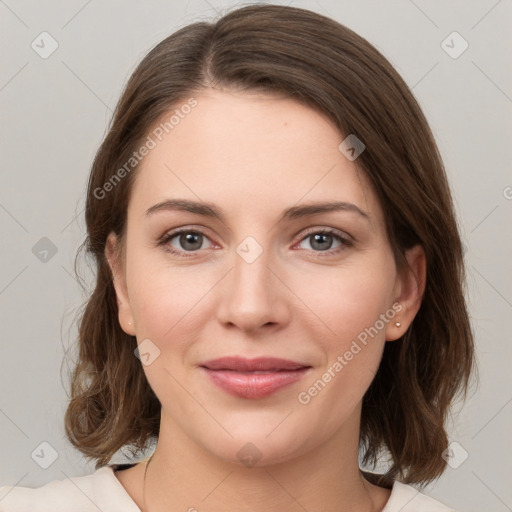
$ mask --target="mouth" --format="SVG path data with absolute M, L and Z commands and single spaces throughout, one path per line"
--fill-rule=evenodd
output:
M 262 357 L 254 359 L 233 356 L 207 361 L 199 366 L 217 387 L 234 396 L 250 399 L 258 399 L 271 395 L 279 390 L 300 380 L 313 367 L 309 365 L 294 361 L 270 357 Z
M 294 361 L 280 358 L 270 357 L 261 357 L 250 359 L 238 356 L 228 356 L 204 362 L 200 366 L 204 367 L 211 370 L 217 370 L 236 371 L 241 373 L 246 372 L 259 373 L 283 371 L 290 371 L 308 367 L 309 365 Z

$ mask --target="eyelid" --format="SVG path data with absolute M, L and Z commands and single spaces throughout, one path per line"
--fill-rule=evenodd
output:
M 202 226 L 200 227 L 196 227 L 193 225 L 186 225 L 188 226 L 183 226 L 167 231 L 157 240 L 156 245 L 158 246 L 167 244 L 171 240 L 177 236 L 184 233 L 194 233 L 199 234 L 208 239 L 211 243 L 215 245 L 210 236 L 205 232 L 206 228 Z M 181 251 L 184 252 L 188 252 L 192 254 L 200 251 Z
M 298 240 L 301 241 L 308 236 L 312 234 L 320 233 L 336 235 L 343 240 L 347 242 L 354 243 L 355 239 L 350 235 L 344 231 L 335 228 L 327 227 L 316 226 L 308 228 L 300 233 L 301 238 Z

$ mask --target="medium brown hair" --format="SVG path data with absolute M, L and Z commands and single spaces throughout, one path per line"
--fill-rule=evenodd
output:
M 87 237 L 83 246 L 94 259 L 97 275 L 95 288 L 82 311 L 79 322 L 79 356 L 71 379 L 71 397 L 65 416 L 65 429 L 70 442 L 89 459 L 97 459 L 96 469 L 108 463 L 117 450 L 129 445 L 136 454 L 159 436 L 161 405 L 147 381 L 140 361 L 134 355 L 136 338 L 125 333 L 120 326 L 112 275 L 104 253 L 108 234 L 114 231 L 121 239 L 126 227 L 127 208 L 136 166 L 104 194 L 97 193 L 130 158 L 160 119 L 188 97 L 212 87 L 243 91 L 278 93 L 304 103 L 329 117 L 344 135 L 355 134 L 367 147 L 355 163 L 369 177 L 383 209 L 389 240 L 399 268 L 403 268 L 405 250 L 419 243 L 426 252 L 427 280 L 421 308 L 401 340 L 385 344 L 381 365 L 363 400 L 360 439 L 364 465 L 375 464 L 383 451 L 391 457 L 388 471 L 372 481 L 385 486 L 395 479 L 423 485 L 440 476 L 447 464 L 441 454 L 448 446 L 445 424 L 451 405 L 460 394 L 465 397 L 474 366 L 473 339 L 464 296 L 464 273 L 462 247 L 444 167 L 429 126 L 411 91 L 386 58 L 362 37 L 332 19 L 301 8 L 256 4 L 230 11 L 214 23 L 199 22 L 183 27 L 151 49 L 132 74 L 118 103 L 109 130 L 94 159 L 88 185 L 86 208 Z

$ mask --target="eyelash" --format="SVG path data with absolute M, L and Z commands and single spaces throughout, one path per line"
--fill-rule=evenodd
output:
M 306 232 L 299 241 L 299 243 L 311 236 L 317 234 L 328 235 L 332 235 L 340 241 L 341 245 L 337 248 L 324 251 L 309 250 L 317 254 L 321 257 L 330 256 L 353 246 L 353 241 L 346 237 L 341 235 L 338 231 L 331 228 L 318 229 L 318 228 Z M 179 235 L 184 233 L 191 234 L 197 234 L 201 235 L 209 240 L 208 236 L 200 230 L 188 228 L 181 228 L 166 234 L 158 241 L 157 246 L 164 246 L 165 251 L 178 256 L 186 258 L 195 256 L 200 250 L 192 251 L 179 251 L 167 245 L 172 239 Z

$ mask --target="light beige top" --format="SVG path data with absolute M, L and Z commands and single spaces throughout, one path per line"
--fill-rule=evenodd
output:
M 141 512 L 139 508 L 114 474 L 114 470 L 118 465 L 113 464 L 102 467 L 89 475 L 58 480 L 54 480 L 38 488 L 33 488 L 17 486 L 8 486 L 0 487 L 0 512 Z M 388 501 L 382 512 L 456 512 L 439 502 L 421 493 L 411 486 L 395 481 Z

